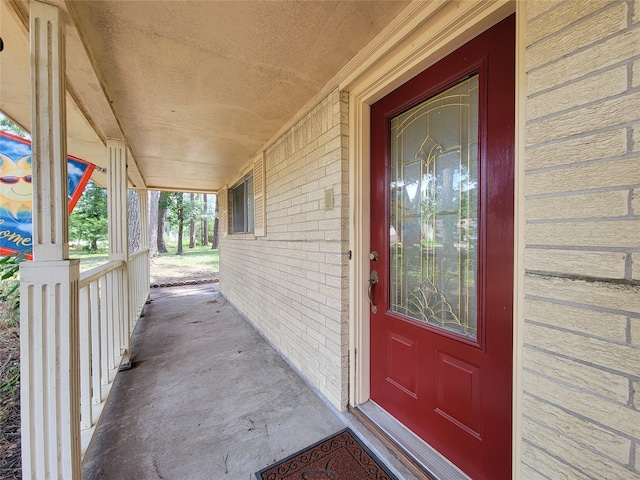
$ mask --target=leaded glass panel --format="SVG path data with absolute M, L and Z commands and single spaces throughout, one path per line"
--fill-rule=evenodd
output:
M 440 94 L 391 119 L 390 212 L 390 286 L 391 310 L 413 318 L 475 339 L 477 335 L 477 290 L 476 286 L 478 221 L 478 76 L 475 75 Z

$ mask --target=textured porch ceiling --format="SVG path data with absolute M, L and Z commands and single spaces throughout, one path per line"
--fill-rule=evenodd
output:
M 73 1 L 53 0 L 67 15 L 67 55 L 69 152 L 103 166 L 105 138 L 126 138 L 136 163 L 128 173 L 133 186 L 186 191 L 216 191 L 298 111 L 409 3 L 396 1 L 117 1 L 105 0 Z M 0 55 L 0 109 L 29 129 L 28 3 L 18 0 L 1 0 L 2 34 L 6 47 Z

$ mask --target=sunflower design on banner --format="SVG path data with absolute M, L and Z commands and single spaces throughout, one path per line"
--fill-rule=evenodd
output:
M 5 255 L 22 252 L 27 253 L 27 258 L 31 258 L 32 246 L 32 185 L 33 181 L 32 172 L 31 145 L 29 141 L 4 132 L 0 132 L 0 254 Z M 67 158 L 69 203 L 70 214 L 82 193 L 86 184 L 90 178 L 95 166 L 83 160 L 71 156 Z

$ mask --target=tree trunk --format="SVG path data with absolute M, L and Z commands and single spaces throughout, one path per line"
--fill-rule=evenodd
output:
M 196 243 L 195 236 L 195 219 L 193 213 L 192 214 L 190 219 L 189 228 L 189 248 L 191 249 L 195 248 Z M 190 200 L 192 208 L 192 213 L 193 211 L 193 207 L 195 203 L 195 194 L 191 192 L 190 196 Z
M 212 249 L 219 249 L 219 209 L 218 205 L 219 205 L 217 194 L 215 197 L 214 222 L 213 231 Z
M 202 225 L 202 245 L 207 247 L 208 243 L 208 221 L 207 217 L 208 213 L 207 194 L 203 194 L 203 205 L 204 215 Z
M 136 190 L 129 190 L 128 193 L 128 242 L 129 254 L 133 254 L 139 250 L 141 245 L 140 230 L 139 199 L 139 192 Z
M 153 191 L 149 191 L 149 223 L 150 221 L 149 230 L 149 252 L 150 258 L 157 257 L 158 255 L 158 204 L 160 192 L 155 190 Z
M 176 255 L 183 255 L 183 238 L 184 222 L 184 204 L 183 193 L 178 193 L 177 196 L 178 220 L 178 245 Z
M 159 196 L 158 213 L 157 243 L 157 247 L 158 253 L 167 253 L 167 249 L 164 237 L 164 233 L 165 221 L 167 210 L 167 198 L 170 194 L 167 192 L 161 192 Z

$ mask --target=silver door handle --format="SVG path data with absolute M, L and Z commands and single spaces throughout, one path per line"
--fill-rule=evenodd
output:
M 371 306 L 372 312 L 372 313 L 376 314 L 377 312 L 377 308 L 373 301 L 372 297 L 372 293 L 373 287 L 377 284 L 379 280 L 378 273 L 376 270 L 373 270 L 370 275 L 367 294 L 368 294 L 368 298 Z

